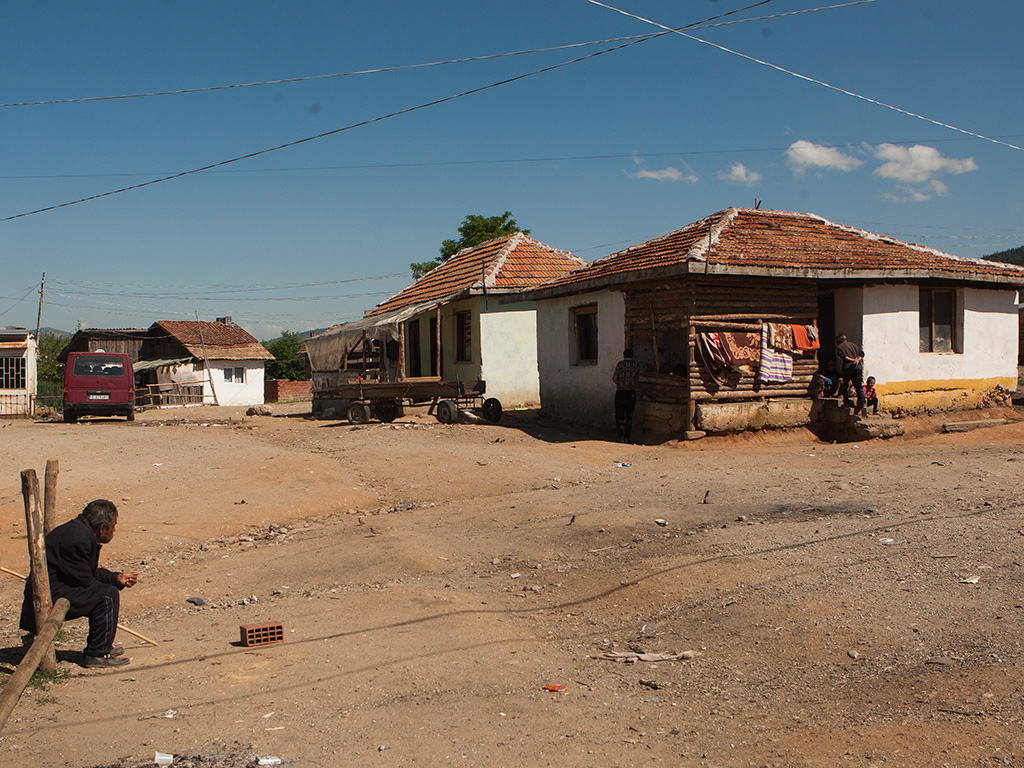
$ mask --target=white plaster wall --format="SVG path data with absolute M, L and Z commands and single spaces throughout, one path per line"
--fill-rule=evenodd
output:
M 209 360 L 209 368 L 217 396 L 216 401 L 221 405 L 240 406 L 264 404 L 264 361 L 237 361 Z M 212 405 L 215 401 L 213 390 L 204 370 L 195 370 L 194 364 L 190 363 L 173 368 L 169 375 L 163 375 L 163 369 L 158 370 L 158 382 L 163 383 L 196 384 L 203 382 L 204 390 L 203 403 Z M 246 369 L 245 383 L 225 382 L 224 369 L 228 367 L 241 367 Z
M 536 307 L 532 301 L 500 306 L 496 297 L 487 297 L 481 301 L 479 320 L 481 349 L 481 378 L 486 381 L 486 396 L 497 398 L 504 407 L 539 404 L 540 392 L 537 353 Z
M 863 288 L 863 347 L 865 351 L 865 376 L 875 376 L 879 385 L 902 382 L 959 382 L 1000 377 L 1017 380 L 1018 315 L 1014 290 L 963 288 L 957 291 L 957 305 L 963 307 L 963 324 L 956 329 L 961 340 L 963 353 L 920 353 L 919 348 L 919 308 L 918 285 L 883 285 Z
M 27 339 L 26 360 L 26 389 L 28 393 L 37 394 L 37 363 L 38 353 L 37 340 L 34 335 L 29 335 Z
M 264 404 L 264 361 L 256 361 L 210 360 L 210 366 L 218 403 L 223 406 L 244 406 Z M 241 367 L 245 369 L 245 381 L 241 383 L 225 381 L 225 368 L 236 368 Z M 209 398 L 212 402 L 212 391 Z
M 590 294 L 537 301 L 537 340 L 541 406 L 544 412 L 566 420 L 608 428 L 614 427 L 614 386 L 610 378 L 615 365 L 621 358 L 624 342 L 624 300 L 620 291 L 600 291 Z M 597 304 L 598 360 L 597 364 L 575 365 L 575 344 L 572 307 Z

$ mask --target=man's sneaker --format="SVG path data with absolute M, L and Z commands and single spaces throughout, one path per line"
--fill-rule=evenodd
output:
M 107 655 L 111 657 L 118 657 L 123 655 L 124 651 L 123 647 L 113 647 L 111 651 Z
M 129 659 L 108 654 L 104 656 L 93 656 L 85 655 L 85 668 L 106 668 L 122 666 L 129 664 Z

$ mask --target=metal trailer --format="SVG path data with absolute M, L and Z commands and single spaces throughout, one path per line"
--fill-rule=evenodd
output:
M 445 381 L 432 377 L 408 378 L 397 381 L 358 381 L 335 384 L 313 391 L 314 400 L 345 401 L 343 408 L 348 421 L 354 424 L 363 424 L 374 418 L 388 424 L 403 414 L 403 407 L 429 405 L 428 413 L 433 413 L 440 423 L 457 423 L 468 413 L 480 416 L 488 422 L 497 423 L 502 417 L 502 406 L 496 398 L 483 398 L 486 390 L 485 381 Z

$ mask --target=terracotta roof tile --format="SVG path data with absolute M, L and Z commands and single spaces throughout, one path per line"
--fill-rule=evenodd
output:
M 497 292 L 512 292 L 534 287 L 586 264 L 573 254 L 550 247 L 522 233 L 515 233 L 462 250 L 405 289 L 374 308 L 369 314 L 375 315 L 412 305 L 443 301 L 465 292 L 473 293 L 487 290 Z
M 254 337 L 238 325 L 204 321 L 172 321 L 165 320 L 154 323 L 153 328 L 160 329 L 177 340 L 195 357 L 222 360 L 271 360 L 275 357 Z M 204 344 L 206 352 L 204 356 Z
M 798 274 L 822 278 L 913 275 L 1024 285 L 1024 267 L 959 257 L 862 230 L 836 224 L 811 214 L 736 208 L 729 208 L 676 231 L 612 254 L 546 284 L 542 289 L 583 284 L 614 284 L 617 278 L 624 280 L 642 279 L 647 271 L 669 272 L 688 262 L 700 264 L 709 272 L 754 273 L 788 275 Z

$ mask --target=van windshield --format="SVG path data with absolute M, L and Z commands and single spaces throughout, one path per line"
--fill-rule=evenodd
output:
M 104 356 L 90 355 L 89 357 L 76 357 L 73 368 L 73 375 L 80 376 L 122 377 L 124 373 L 124 366 L 121 358 L 114 356 Z

